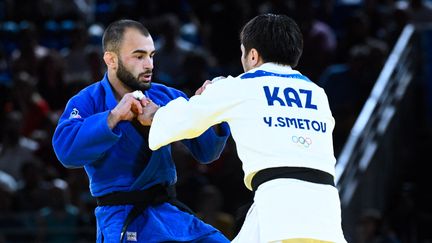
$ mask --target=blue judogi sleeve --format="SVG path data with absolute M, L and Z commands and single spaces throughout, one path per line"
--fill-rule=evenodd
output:
M 219 157 L 225 145 L 227 137 L 230 133 L 229 131 L 229 127 L 227 123 L 221 123 L 220 134 L 216 134 L 214 130 L 211 128 L 202 135 L 195 139 L 190 139 L 182 140 L 182 143 L 186 145 L 192 153 L 195 159 L 202 163 L 209 163 L 213 161 Z M 209 139 L 209 137 L 213 137 L 213 139 Z
M 111 130 L 107 124 L 107 118 L 109 114 L 109 111 L 105 111 L 100 113 L 95 114 L 83 112 L 79 112 L 86 118 L 78 118 L 68 117 L 68 114 L 65 114 L 60 118 L 59 123 L 54 136 L 54 142 L 53 144 L 56 149 L 56 153 L 59 159 L 64 166 L 69 168 L 80 167 L 97 160 L 101 158 L 106 151 L 113 147 L 118 141 L 121 136 L 121 131 L 118 129 Z M 81 111 L 85 110 L 80 105 L 76 105 L 72 103 L 68 104 L 69 107 L 75 107 Z

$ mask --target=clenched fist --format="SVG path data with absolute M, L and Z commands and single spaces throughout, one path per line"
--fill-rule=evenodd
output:
M 143 113 L 143 109 L 149 102 L 148 98 L 143 98 L 139 101 L 134 93 L 126 93 L 122 98 L 114 109 L 112 109 L 108 117 L 108 125 L 111 129 L 115 127 L 119 122 L 125 120 L 130 121 L 134 118 Z

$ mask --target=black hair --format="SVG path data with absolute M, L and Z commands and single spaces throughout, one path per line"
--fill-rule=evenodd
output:
M 298 26 L 295 21 L 286 15 L 267 14 L 263 14 L 255 17 L 245 24 L 240 33 L 240 41 L 243 45 L 245 49 L 245 53 L 248 53 L 254 47 L 262 57 L 264 62 L 273 62 L 294 67 L 297 65 L 303 50 L 303 36 Z
M 118 53 L 120 45 L 123 39 L 124 33 L 127 28 L 132 28 L 137 30 L 145 36 L 148 37 L 150 34 L 147 28 L 141 23 L 137 21 L 126 19 L 122 19 L 114 22 L 109 25 L 108 26 L 105 31 L 102 38 L 102 46 L 104 52 L 109 51 L 113 52 Z

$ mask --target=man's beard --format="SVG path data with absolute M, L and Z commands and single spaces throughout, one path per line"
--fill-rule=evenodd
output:
M 128 87 L 132 90 L 142 90 L 142 91 L 150 89 L 151 86 L 151 82 L 147 83 L 145 82 L 141 82 L 136 78 L 135 78 L 131 72 L 129 72 L 123 64 L 121 60 L 119 58 L 118 69 L 116 73 L 118 79 Z

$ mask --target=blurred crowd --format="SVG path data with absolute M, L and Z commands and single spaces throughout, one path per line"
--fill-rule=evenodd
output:
M 405 24 L 432 21 L 432 9 L 429 1 L 413 0 L 408 1 L 384 0 L 345 1 L 329 0 L 127 0 L 120 1 L 108 0 L 0 0 L 0 242 L 94 242 L 94 200 L 89 193 L 87 178 L 83 169 L 65 169 L 58 161 L 52 149 L 51 140 L 55 125 L 67 100 L 83 87 L 101 79 L 105 71 L 102 55 L 101 40 L 104 28 L 112 21 L 121 18 L 129 18 L 141 21 L 149 28 L 156 45 L 154 81 L 178 88 L 190 95 L 207 79 L 222 75 L 237 75 L 241 73 L 239 34 L 240 27 L 258 13 L 283 13 L 295 19 L 304 34 L 304 50 L 297 69 L 326 90 L 337 125 L 334 134 L 335 154 L 338 155 L 359 112 Z M 253 196 L 243 185 L 243 175 L 233 142 L 229 142 L 220 159 L 209 165 L 199 165 L 181 144 L 173 144 L 173 154 L 178 170 L 178 198 L 188 205 L 207 222 L 219 228 L 227 237 L 232 238 L 236 231 L 235 217 L 237 209 Z M 357 242 L 373 242 L 359 238 Z

